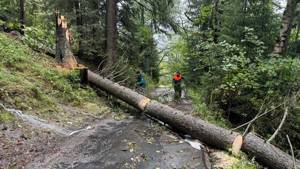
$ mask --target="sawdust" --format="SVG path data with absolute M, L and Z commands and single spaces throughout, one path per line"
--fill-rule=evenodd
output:
M 239 161 L 238 159 L 234 157 L 223 151 L 214 151 L 214 152 L 210 154 L 213 162 L 213 167 L 211 168 L 218 169 L 230 169 L 233 165 Z

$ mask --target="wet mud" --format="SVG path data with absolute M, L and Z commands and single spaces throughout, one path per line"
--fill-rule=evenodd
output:
M 121 168 L 128 169 L 205 169 L 210 168 L 210 164 L 204 150 L 199 150 L 194 148 L 180 137 L 165 127 L 161 126 L 142 115 L 141 117 L 132 117 L 128 119 L 120 121 L 117 121 L 112 118 L 108 118 L 97 122 L 98 125 L 94 127 L 94 129 L 74 135 L 62 145 L 60 147 L 60 151 L 50 154 L 38 159 L 25 167 L 25 168 L 36 169 L 42 168 L 47 169 L 117 169 Z

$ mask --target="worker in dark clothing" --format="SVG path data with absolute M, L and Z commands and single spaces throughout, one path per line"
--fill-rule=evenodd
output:
M 144 76 L 142 72 L 138 72 L 137 80 L 137 84 L 138 90 L 139 92 L 144 93 L 145 91 L 146 85 L 146 81 Z
M 179 71 L 177 71 L 173 77 L 173 84 L 175 93 L 174 97 L 176 101 L 180 100 L 182 95 L 182 83 L 183 77 Z

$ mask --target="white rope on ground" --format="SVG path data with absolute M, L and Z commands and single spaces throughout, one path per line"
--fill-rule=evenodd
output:
M 18 110 L 10 108 L 7 108 L 3 105 L 5 104 L 0 103 L 0 106 L 6 111 L 21 119 L 23 121 L 35 127 L 50 130 L 60 135 L 65 136 L 71 136 L 75 134 L 83 131 L 92 129 L 92 127 L 91 126 L 87 126 L 86 128 L 73 131 L 63 128 L 60 127 L 56 125 L 47 123 L 47 121 L 39 118 L 35 116 L 29 115 L 24 114 L 21 110 Z

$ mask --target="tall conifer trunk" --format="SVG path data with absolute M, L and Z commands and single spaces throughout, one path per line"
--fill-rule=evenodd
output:
M 107 7 L 106 16 L 106 49 L 107 61 L 106 66 L 112 66 L 116 60 L 117 50 L 117 0 L 107 0 L 106 2 Z
M 78 49 L 79 49 L 78 52 L 78 56 L 80 59 L 83 55 L 83 50 L 82 43 L 83 37 L 84 39 L 82 28 L 83 30 L 83 20 L 82 16 L 81 1 L 79 0 L 75 0 L 74 3 L 76 18 L 77 30 L 79 34 Z

